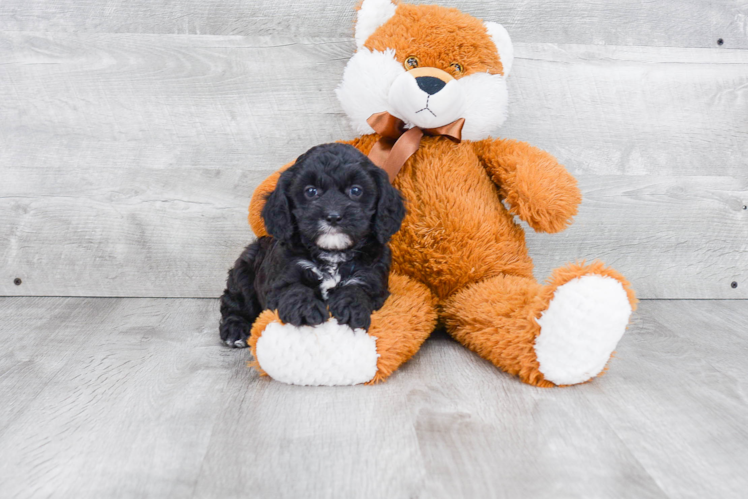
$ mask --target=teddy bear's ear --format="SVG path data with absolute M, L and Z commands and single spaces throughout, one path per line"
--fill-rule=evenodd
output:
M 486 28 L 493 41 L 496 46 L 502 63 L 504 76 L 508 76 L 511 71 L 514 57 L 514 49 L 509 35 L 506 29 L 500 24 L 493 22 L 483 22 Z
M 357 14 L 357 18 L 355 28 L 355 37 L 357 48 L 360 49 L 377 28 L 382 25 L 395 14 L 396 5 L 389 0 L 363 0 Z

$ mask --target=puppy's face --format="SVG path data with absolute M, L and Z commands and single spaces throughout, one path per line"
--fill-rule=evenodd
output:
M 405 212 L 399 193 L 390 185 L 385 172 L 376 166 L 365 156 L 352 146 L 341 144 L 327 144 L 313 148 L 299 158 L 295 165 L 282 174 L 275 191 L 271 194 L 263 211 L 263 216 L 269 233 L 278 239 L 288 239 L 296 233 L 305 246 L 331 251 L 339 251 L 351 249 L 371 235 L 384 243 L 398 230 Z
M 356 163 L 347 163 L 338 155 L 322 154 L 314 154 L 304 159 L 302 166 L 291 185 L 289 193 L 293 201 L 293 214 L 303 241 L 313 242 L 318 247 L 325 250 L 345 250 L 353 246 L 369 234 L 378 196 L 378 189 L 369 172 Z

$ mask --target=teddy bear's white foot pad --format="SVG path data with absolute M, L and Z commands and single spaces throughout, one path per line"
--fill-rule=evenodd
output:
M 587 275 L 572 280 L 557 288 L 547 309 L 537 321 L 542 328 L 535 342 L 535 351 L 540 370 L 546 379 L 558 385 L 570 385 L 584 382 L 599 374 L 604 368 L 627 326 L 632 310 L 627 294 L 620 282 L 612 278 L 595 275 Z
M 346 325 L 339 325 L 336 319 L 332 318 L 325 323 L 314 327 L 306 326 L 298 327 L 273 321 L 265 328 L 257 342 L 256 355 L 260 367 L 273 379 L 289 384 L 319 386 L 353 385 L 367 382 L 373 379 L 377 371 L 377 363 L 376 338 L 368 335 L 363 329 L 353 330 Z

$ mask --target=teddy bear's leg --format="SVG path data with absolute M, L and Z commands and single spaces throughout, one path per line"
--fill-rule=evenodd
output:
M 541 285 L 531 278 L 502 275 L 469 286 L 448 299 L 444 305 L 443 317 L 448 330 L 455 339 L 508 373 L 518 375 L 523 382 L 542 387 L 582 383 L 598 375 L 603 371 L 628 323 L 631 312 L 636 306 L 636 298 L 626 279 L 614 270 L 597 261 L 589 265 L 571 265 L 555 270 L 547 285 Z
M 381 382 L 418 351 L 421 345 L 434 329 L 436 322 L 435 300 L 427 287 L 407 277 L 391 274 L 389 278 L 390 295 L 381 309 L 373 313 L 371 326 L 367 332 L 361 329 L 351 330 L 347 325 L 339 325 L 335 319 L 314 327 L 286 325 L 281 323 L 276 312 L 267 310 L 260 315 L 253 325 L 249 343 L 255 362 L 253 366 L 260 372 L 282 382 L 299 385 L 349 385 Z

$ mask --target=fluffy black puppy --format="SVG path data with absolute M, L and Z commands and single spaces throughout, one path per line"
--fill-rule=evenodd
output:
M 229 346 L 246 347 L 251 327 L 260 312 L 266 309 L 277 310 L 281 321 L 295 325 L 317 325 L 326 321 L 331 313 L 340 323 L 351 327 L 369 329 L 371 312 L 381 308 L 388 295 L 388 277 L 392 257 L 386 242 L 399 230 L 405 211 L 401 195 L 389 182 L 387 174 L 353 146 L 342 144 L 325 144 L 313 148 L 298 158 L 294 166 L 283 172 L 274 191 L 269 196 L 261 214 L 270 237 L 263 237 L 248 246 L 229 272 L 227 286 L 221 299 L 220 337 Z

